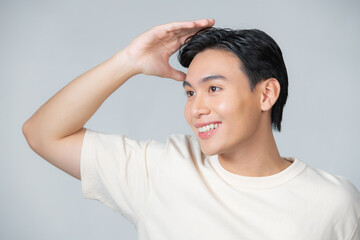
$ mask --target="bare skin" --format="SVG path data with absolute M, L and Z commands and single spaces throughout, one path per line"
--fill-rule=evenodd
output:
M 109 59 L 73 80 L 38 109 L 23 125 L 23 132 L 31 148 L 50 163 L 66 172 L 72 176 L 80 180 L 80 154 L 85 131 L 84 125 L 108 97 L 130 78 L 138 74 L 146 74 L 183 81 L 185 78 L 185 74 L 172 68 L 169 64 L 169 57 L 178 50 L 187 38 L 202 28 L 214 26 L 214 19 L 202 19 L 194 21 L 175 22 L 154 27 L 137 37 L 125 48 L 116 53 Z

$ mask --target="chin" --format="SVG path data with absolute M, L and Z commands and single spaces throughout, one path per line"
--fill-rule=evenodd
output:
M 215 155 L 219 153 L 219 150 L 216 148 L 208 146 L 202 146 L 201 144 L 201 149 L 202 151 L 205 155 L 210 156 Z

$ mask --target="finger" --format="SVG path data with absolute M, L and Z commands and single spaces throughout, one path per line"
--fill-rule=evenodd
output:
M 175 34 L 177 38 L 182 37 L 186 35 L 190 35 L 195 33 L 202 29 L 209 28 L 211 27 L 195 27 L 197 28 L 183 29 L 177 30 L 173 32 Z
M 178 34 L 178 38 L 180 45 L 186 44 L 185 43 L 187 39 L 195 34 L 202 29 L 204 29 L 205 32 L 205 28 L 196 28 L 198 29 L 194 29 L 193 31 L 188 31 L 184 33 L 180 34 Z
M 194 28 L 196 25 L 197 24 L 192 21 L 185 21 L 181 22 L 174 22 L 162 25 L 160 25 L 164 30 L 168 32 L 172 32 L 178 30 L 189 28 Z
M 193 35 L 202 29 L 209 28 L 213 26 L 215 22 L 215 20 L 213 19 L 208 19 L 207 23 L 206 21 L 199 20 L 201 21 L 197 23 L 194 28 L 186 29 L 175 30 L 174 32 L 177 38 L 181 40 L 181 42 L 191 35 Z
M 173 68 L 171 68 L 170 75 L 169 77 L 177 81 L 184 81 L 186 77 L 186 74 Z
M 172 32 L 177 30 L 193 28 L 198 28 L 212 26 L 214 25 L 215 21 L 214 19 L 197 19 L 199 20 L 189 21 L 175 22 L 163 25 L 160 25 L 168 32 Z
M 179 22 L 175 22 L 158 26 L 153 28 L 153 31 L 155 31 L 158 38 L 161 39 L 167 39 L 165 38 L 172 39 L 172 40 L 182 38 L 182 36 L 186 35 L 186 38 L 187 37 L 194 34 L 201 29 L 204 28 L 210 27 L 214 25 L 215 21 L 214 19 L 198 19 L 200 20 L 189 21 Z
M 211 18 L 207 19 L 201 19 L 193 21 L 195 25 L 195 27 L 201 27 L 199 28 L 209 27 L 213 26 L 215 24 L 215 20 Z

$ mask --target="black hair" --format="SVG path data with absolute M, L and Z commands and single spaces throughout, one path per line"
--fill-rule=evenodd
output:
M 241 69 L 249 79 L 251 92 L 254 88 L 261 80 L 272 78 L 276 78 L 280 85 L 280 93 L 278 98 L 271 110 L 271 121 L 273 129 L 280 132 L 281 128 L 282 115 L 284 106 L 286 102 L 288 94 L 288 79 L 286 67 L 283 58 L 281 50 L 275 41 L 268 35 L 264 32 L 257 29 L 239 30 L 235 30 L 227 28 L 216 28 L 212 27 L 203 29 L 187 39 L 184 44 L 179 50 L 178 60 L 182 66 L 188 68 L 195 55 L 207 49 L 216 49 L 232 51 L 240 60 L 242 64 Z

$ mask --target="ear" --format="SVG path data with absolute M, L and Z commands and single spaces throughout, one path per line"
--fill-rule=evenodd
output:
M 269 78 L 271 79 L 264 80 L 261 85 L 261 95 L 260 100 L 261 98 L 260 106 L 262 111 L 267 111 L 271 109 L 272 107 L 276 102 L 279 96 L 280 92 L 280 85 L 276 78 Z

